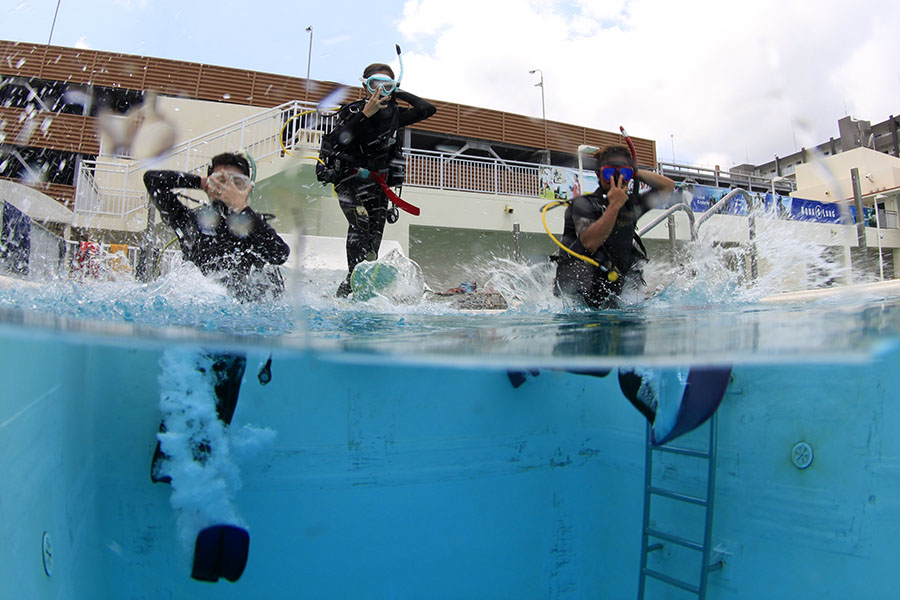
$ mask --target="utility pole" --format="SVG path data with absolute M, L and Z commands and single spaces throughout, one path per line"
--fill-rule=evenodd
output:
M 541 69 L 534 69 L 529 71 L 529 74 L 533 74 L 538 73 L 540 77 L 540 82 L 534 85 L 541 88 L 542 116 L 544 127 L 545 146 L 548 146 L 547 141 L 547 126 L 545 104 L 545 100 L 544 81 L 543 74 Z M 545 148 L 546 156 L 546 164 L 550 165 L 550 152 L 549 147 Z
M 309 26 L 304 30 L 309 33 L 309 43 L 308 60 L 306 80 L 305 101 L 309 101 L 310 84 L 311 56 L 313 40 L 313 30 L 312 26 Z

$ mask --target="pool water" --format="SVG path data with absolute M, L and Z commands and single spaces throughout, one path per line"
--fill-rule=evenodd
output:
M 862 294 L 795 303 L 760 303 L 730 287 L 669 286 L 653 297 L 619 310 L 579 312 L 546 293 L 524 292 L 508 311 L 461 311 L 435 301 L 408 306 L 333 300 L 328 286 L 296 284 L 282 304 L 240 305 L 201 278 L 187 271 L 150 284 L 120 283 L 86 285 L 64 282 L 0 290 L 0 363 L 6 388 L 0 400 L 0 467 L 5 475 L 0 500 L 2 587 L 6 598 L 626 598 L 638 594 L 647 423 L 622 395 L 615 369 L 636 367 L 664 371 L 698 365 L 733 365 L 733 375 L 717 417 L 718 454 L 712 546 L 725 567 L 708 575 L 708 598 L 769 598 L 777 584 L 779 597 L 891 597 L 900 458 L 894 430 L 900 422 L 900 384 L 893 374 L 900 357 L 900 296 Z M 200 583 L 190 579 L 190 548 L 183 542 L 185 511 L 200 513 L 218 501 L 205 489 L 151 484 L 148 472 L 160 421 L 160 398 L 194 355 L 208 350 L 245 354 L 248 362 L 233 423 L 218 441 L 229 448 L 225 498 L 251 536 L 249 562 L 239 582 Z M 685 491 L 704 487 L 703 470 L 672 458 L 656 462 L 653 475 Z M 696 581 L 696 557 L 666 543 L 650 556 L 650 566 Z M 653 522 L 697 536 L 698 513 L 663 503 L 654 506 Z M 805 470 L 791 462 L 796 443 L 807 442 L 815 457 Z M 651 580 L 647 598 L 694 597 Z M 509 384 L 509 369 L 531 372 L 518 389 Z M 703 443 L 705 428 L 680 440 L 687 445 Z M 605 377 L 574 374 L 584 368 L 612 372 Z M 271 356 L 271 382 L 259 376 Z

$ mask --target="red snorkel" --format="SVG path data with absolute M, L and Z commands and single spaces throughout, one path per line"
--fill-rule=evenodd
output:
M 625 130 L 623 126 L 620 126 L 620 131 L 622 135 L 623 135 L 628 146 L 633 160 L 636 166 L 637 164 L 637 156 L 635 147 L 630 137 Z

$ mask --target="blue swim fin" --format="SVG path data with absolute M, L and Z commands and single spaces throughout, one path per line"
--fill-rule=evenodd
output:
M 245 529 L 231 525 L 214 525 L 201 530 L 196 539 L 193 566 L 191 576 L 194 580 L 216 582 L 222 577 L 232 582 L 236 582 L 241 576 L 246 565 L 249 549 L 249 534 Z
M 667 431 L 661 430 L 659 415 L 657 413 L 651 433 L 651 442 L 655 445 L 662 445 L 700 426 L 713 415 L 721 403 L 728 386 L 732 370 L 732 366 L 720 366 L 718 367 L 692 367 L 689 371 L 685 387 L 674 421 L 668 420 L 672 427 Z

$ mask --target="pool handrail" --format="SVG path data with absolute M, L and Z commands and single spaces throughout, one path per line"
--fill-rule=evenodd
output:
M 683 200 L 671 206 L 638 231 L 638 235 L 642 236 L 651 230 L 677 211 L 685 211 L 690 222 L 691 239 L 696 240 L 695 221 L 695 216 L 689 204 Z
M 725 209 L 730 203 L 732 199 L 739 195 L 744 195 L 748 200 L 752 198 L 751 194 L 746 190 L 742 188 L 734 188 L 706 211 L 697 218 L 696 222 L 692 223 L 692 227 L 691 236 L 692 240 L 696 240 L 700 226 L 711 217 Z

